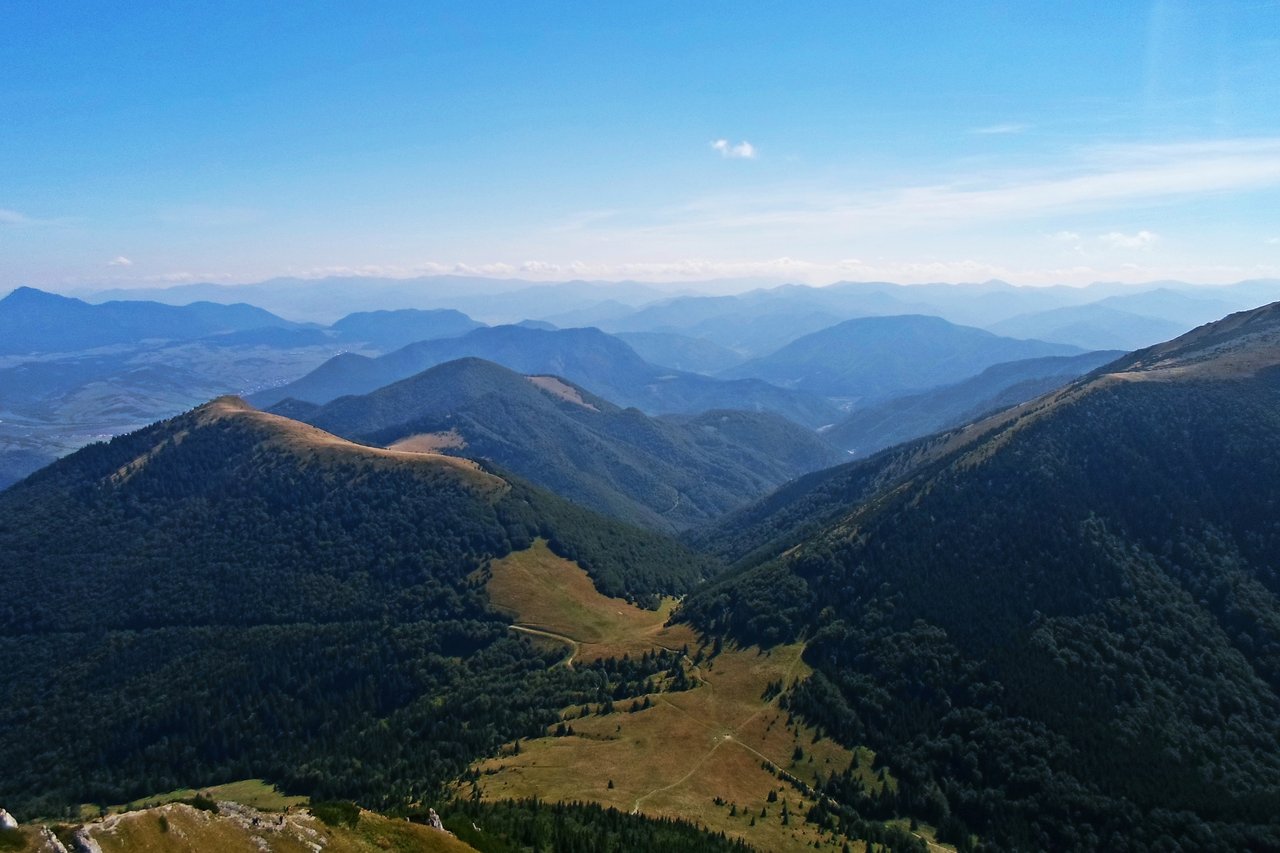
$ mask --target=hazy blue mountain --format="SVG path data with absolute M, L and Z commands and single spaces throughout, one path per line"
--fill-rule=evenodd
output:
M 653 332 L 621 332 L 614 335 L 626 343 L 644 359 L 654 364 L 685 371 L 708 374 L 714 374 L 745 361 L 745 357 L 737 352 L 708 340 L 675 333 Z
M 864 457 L 891 446 L 970 422 L 989 412 L 1036 398 L 1123 355 L 1124 351 L 1098 351 L 1075 356 L 1054 356 L 997 364 L 963 382 L 858 408 L 848 417 L 822 433 L 823 439 L 855 456 Z
M 1042 398 L 971 425 L 802 479 L 720 523 L 708 546 L 744 560 L 738 572 L 691 595 L 683 614 L 703 630 L 767 644 L 807 638 L 806 660 L 816 672 L 789 695 L 788 710 L 845 744 L 869 746 L 900 785 L 892 807 L 939 825 L 941 838 L 963 842 L 974 832 L 993 849 L 1193 849 L 1224 851 L 1280 848 L 1280 543 L 1280 516 L 1275 511 L 1280 472 L 1280 303 L 1224 319 L 1174 340 L 1127 356 Z M 859 784 L 833 773 L 827 792 L 836 798 L 858 795 Z
M 851 317 L 906 313 L 921 306 L 869 288 L 819 288 L 800 285 L 784 285 L 780 287 L 727 296 L 693 296 L 676 298 L 646 306 L 631 314 L 601 323 L 601 327 L 611 332 L 673 332 L 707 340 L 748 355 L 765 355 L 802 336 L 830 326 Z
M 485 459 L 585 506 L 632 523 L 672 531 L 707 522 L 798 475 L 842 461 L 842 456 L 810 431 L 772 413 L 712 412 L 695 417 L 654 419 L 635 409 L 622 409 L 580 387 L 554 377 L 527 377 L 490 362 L 470 358 L 445 363 L 362 396 L 345 396 L 319 407 L 287 399 L 271 411 L 308 422 L 325 430 L 363 443 L 409 449 L 431 449 L 454 455 Z
M 701 411 L 731 408 L 753 411 L 771 411 L 812 428 L 835 421 L 839 411 L 831 403 L 815 395 L 782 389 L 759 380 L 726 381 L 649 364 L 623 342 L 595 328 L 548 331 L 510 326 L 479 328 L 459 338 L 420 342 L 374 359 L 347 353 L 336 357 L 297 381 L 252 396 L 255 405 L 269 406 L 289 397 L 322 404 L 344 395 L 364 394 L 447 361 L 470 357 L 492 361 L 522 374 L 556 374 L 588 389 L 593 393 L 624 406 L 634 406 L 652 414 Z
M 1222 298 L 1217 294 L 1218 288 L 1203 289 L 1193 292 L 1180 291 L 1169 288 L 1158 288 L 1137 293 L 1107 297 L 1094 304 L 1111 308 L 1148 318 L 1153 318 L 1184 326 L 1188 329 L 1213 321 L 1241 308 L 1239 299 Z M 1248 300 L 1245 306 L 1252 307 L 1254 300 Z
M 1059 308 L 1038 313 L 1021 315 L 990 325 L 988 329 L 997 334 L 1022 338 L 1034 338 L 1068 344 L 1090 349 L 1117 349 L 1132 350 L 1171 338 L 1188 330 L 1189 324 L 1148 316 L 1142 316 L 1101 303 Z
M 290 327 L 294 325 L 264 310 L 245 304 L 222 305 L 199 302 L 182 306 L 170 306 L 155 302 L 107 302 L 98 305 L 22 286 L 0 300 L 0 354 L 19 354 L 72 351 L 117 344 L 132 344 L 147 339 L 188 340 L 222 333 L 273 327 Z
M 417 341 L 458 336 L 483 325 L 458 311 L 450 309 L 425 310 L 411 309 L 367 311 L 350 314 L 337 321 L 330 327 L 342 340 L 362 342 L 379 351 L 388 352 Z
M 408 309 L 456 309 L 485 322 L 506 323 L 582 309 L 599 302 L 612 301 L 637 306 L 685 289 L 732 286 L 732 282 L 694 282 L 674 288 L 633 281 L 570 281 L 546 283 L 520 279 L 457 275 L 439 275 L 402 279 L 359 276 L 337 276 L 318 279 L 280 278 L 244 285 L 190 284 L 161 289 L 111 289 L 91 294 L 92 301 L 112 299 L 152 299 L 171 304 L 184 304 L 201 299 L 218 303 L 249 302 L 293 319 L 329 323 L 354 312 Z
M 884 398 L 961 381 L 997 363 L 1047 356 L 1076 354 L 1077 347 L 1040 341 L 1005 338 L 980 329 L 954 325 L 938 317 L 907 315 L 853 319 L 803 337 L 770 355 L 750 361 L 721 373 L 722 378 L 754 377 L 784 387 L 830 396 L 869 399 Z

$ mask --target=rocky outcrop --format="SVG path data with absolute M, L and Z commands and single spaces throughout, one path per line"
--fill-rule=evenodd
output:
M 41 828 L 39 839 L 38 853 L 69 853 L 66 847 L 56 836 L 51 829 L 46 826 Z
M 80 827 L 74 831 L 72 838 L 72 847 L 73 853 L 104 853 L 97 840 L 90 835 L 88 829 L 84 827 Z
M 4 809 L 0 808 L 0 829 L 16 829 L 18 826 L 17 820 Z

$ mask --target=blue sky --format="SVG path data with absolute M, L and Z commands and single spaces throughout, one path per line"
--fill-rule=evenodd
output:
M 817 282 L 841 279 L 976 280 L 997 277 L 1028 284 L 1171 278 L 1214 282 L 1280 274 L 1280 1 L 1201 3 L 652 3 L 46 3 L 0 2 L 0 286 L 229 281 L 358 271 L 391 275 L 460 271 L 548 279 L 573 277 L 671 279 L 758 275 Z

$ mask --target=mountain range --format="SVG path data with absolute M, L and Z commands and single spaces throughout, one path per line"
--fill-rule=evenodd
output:
M 253 404 L 267 407 L 290 397 L 312 403 L 326 403 L 341 396 L 366 393 L 445 362 L 463 358 L 482 358 L 523 374 L 550 374 L 569 380 L 621 406 L 633 406 L 651 414 L 692 413 L 725 408 L 773 412 L 811 428 L 835 421 L 840 410 L 821 396 L 779 388 L 757 379 L 723 380 L 649 364 L 623 342 L 595 328 L 548 330 L 511 326 L 479 328 L 457 338 L 419 342 L 375 359 L 349 353 L 337 356 L 295 382 L 251 396 Z
M 491 362 L 469 358 L 443 364 L 361 396 L 344 396 L 316 408 L 294 400 L 283 401 L 273 410 L 357 441 L 395 448 L 419 448 L 485 459 L 583 505 L 642 526 L 673 531 L 712 520 L 796 476 L 843 461 L 843 456 L 813 433 L 776 415 L 732 410 L 711 411 L 679 419 L 650 417 L 635 409 L 624 409 L 554 376 L 523 376 Z
M 726 378 L 754 377 L 784 387 L 832 397 L 876 399 L 958 382 L 995 364 L 1017 360 L 1079 353 L 1078 349 L 1068 345 L 1004 338 L 982 330 L 953 324 L 935 316 L 907 315 L 859 318 L 838 323 L 798 339 L 768 355 L 745 362 L 720 374 Z
M 1120 351 L 1098 351 L 1075 356 L 1050 356 L 997 364 L 968 379 L 958 383 L 855 408 L 849 416 L 821 433 L 826 441 L 857 456 L 867 456 L 887 447 L 971 422 L 990 412 L 1027 401 L 1058 388 L 1124 354 Z

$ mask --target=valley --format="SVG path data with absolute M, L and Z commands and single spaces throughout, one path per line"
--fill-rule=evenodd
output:
M 687 819 L 743 840 L 762 850 L 785 851 L 844 845 L 844 838 L 805 821 L 820 779 L 849 770 L 870 790 L 897 784 L 893 777 L 875 769 L 875 755 L 865 748 L 846 749 L 796 720 L 778 704 L 784 688 L 810 675 L 799 644 L 769 648 L 711 647 L 685 625 L 667 623 L 673 600 L 653 612 L 601 596 L 580 567 L 553 555 L 541 542 L 491 564 L 486 585 L 493 604 L 512 614 L 516 626 L 568 643 L 575 660 L 630 657 L 680 650 L 682 656 L 680 686 L 617 704 L 606 714 L 595 704 L 568 708 L 546 737 L 525 739 L 474 765 L 474 790 L 488 800 L 539 798 L 566 801 L 588 800 L 634 813 Z M 927 827 L 919 837 L 931 839 Z
M 1280 788 L 1273 522 L 1280 317 L 1273 305 L 1232 315 L 1142 351 L 1051 355 L 1034 342 L 1013 362 L 1002 338 L 911 316 L 844 323 L 832 336 L 875 327 L 913 351 L 869 386 L 863 354 L 842 374 L 826 368 L 843 344 L 811 341 L 809 391 L 769 390 L 788 404 L 857 395 L 854 413 L 818 432 L 776 411 L 716 409 L 656 414 L 620 406 L 585 383 L 675 382 L 755 406 L 762 381 L 683 374 L 646 363 L 621 340 L 600 331 L 483 325 L 372 357 L 344 353 L 289 387 L 327 392 L 278 399 L 268 412 L 230 395 L 71 454 L 0 493 L 0 567 L 14 592 L 0 603 L 0 646 L 11 675 L 0 687 L 0 725 L 25 737 L 0 739 L 0 801 L 30 821 L 17 831 L 34 846 L 64 814 L 110 849 L 174 849 L 175 838 L 234 849 L 464 849 L 508 853 L 518 837 L 546 847 L 616 831 L 640 845 L 675 838 L 689 850 L 1017 850 L 1051 845 L 1123 849 L 1161 837 L 1215 839 L 1205 850 L 1270 843 L 1269 811 Z M 458 318 L 359 317 L 350 328 L 396 330 Z M 428 806 L 457 828 L 457 838 L 421 833 Z M 940 382 L 937 364 L 970 377 L 905 394 L 912 383 Z M 333 807 L 356 818 L 331 825 L 314 817 Z M 644 344 L 699 353 L 670 335 Z M 79 710 L 88 691 L 103 709 L 90 721 Z M 178 353 L 211 345 L 199 339 L 156 351 Z M 949 355 L 917 345 L 923 327 Z M 1205 795 L 1205 778 L 1228 792 Z

